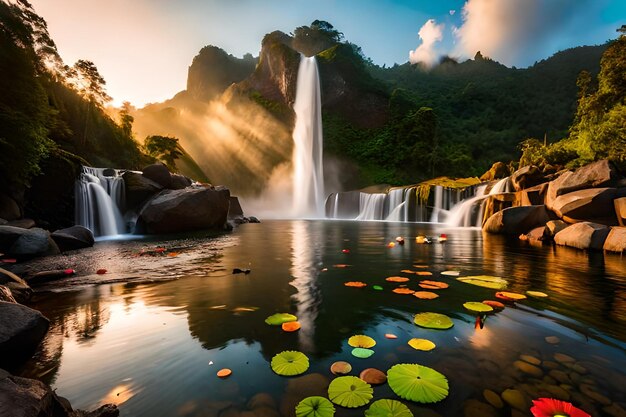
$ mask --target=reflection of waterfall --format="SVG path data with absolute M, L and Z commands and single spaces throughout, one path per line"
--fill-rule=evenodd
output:
M 83 167 L 83 171 L 76 182 L 75 187 L 75 220 L 77 224 L 87 227 L 97 236 L 115 235 L 127 232 L 120 212 L 125 203 L 124 199 L 125 193 L 124 182 L 118 171 L 99 168 Z
M 309 352 L 314 351 L 315 322 L 321 302 L 321 296 L 317 280 L 321 264 L 323 239 L 315 234 L 312 229 L 319 226 L 314 223 L 302 221 L 294 221 L 292 225 L 292 264 L 290 272 L 294 279 L 290 284 L 298 291 L 292 296 L 298 309 L 296 314 L 301 325 L 298 335 L 301 350 Z
M 293 133 L 294 147 L 292 162 L 294 171 L 293 178 L 293 205 L 294 215 L 300 217 L 322 217 L 324 210 L 324 191 L 323 164 L 322 160 L 323 146 L 320 88 L 317 64 L 315 58 L 302 56 L 300 62 L 298 73 L 296 96 L 294 107 L 296 115 L 296 121 Z

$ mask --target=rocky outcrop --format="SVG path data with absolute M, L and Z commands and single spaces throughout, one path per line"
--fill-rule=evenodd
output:
M 7 222 L 6 225 L 16 227 L 27 229 L 29 229 L 35 227 L 36 225 L 35 221 L 31 219 L 25 218 L 24 219 L 20 219 Z
M 606 251 L 616 252 L 623 253 L 626 249 L 626 227 L 612 227 L 604 243 L 603 248 Z
M 619 197 L 621 198 L 617 198 L 613 201 L 615 210 L 616 217 L 617 221 L 620 226 L 626 226 L 626 197 Z
M 589 222 L 581 222 L 570 226 L 557 233 L 554 238 L 555 244 L 586 250 L 602 250 L 604 244 L 610 230 L 607 226 L 600 224 Z
M 125 184 L 126 202 L 128 208 L 132 209 L 136 209 L 142 205 L 149 198 L 162 190 L 163 186 L 149 179 L 140 173 L 130 171 L 126 171 L 122 176 Z
M 153 164 L 145 167 L 142 171 L 142 175 L 146 178 L 153 181 L 158 184 L 163 188 L 170 189 L 171 187 L 172 180 L 170 172 L 167 167 L 163 164 Z
M 567 227 L 568 227 L 568 224 L 561 220 L 552 220 L 547 222 L 544 231 L 544 239 L 548 240 L 552 240 L 556 234 Z
M 78 410 L 73 410 L 67 399 L 58 396 L 49 386 L 37 380 L 13 376 L 0 368 L 0 415 L 8 417 L 115 417 L 119 416 L 119 411 L 115 405 L 108 404 L 90 412 Z
M 517 236 L 527 232 L 533 228 L 545 225 L 548 220 L 550 220 L 545 206 L 522 206 L 520 207 L 510 207 L 496 213 L 487 219 L 483 227 L 484 231 L 492 233 L 513 235 Z
M 547 190 L 548 183 L 543 183 L 517 192 L 517 200 L 518 204 L 523 206 L 530 205 L 543 205 L 545 202 L 545 194 Z
M 206 229 L 222 229 L 226 223 L 230 200 L 230 191 L 225 188 L 210 189 L 212 188 L 197 187 L 199 188 L 188 188 L 181 190 L 164 190 L 148 202 L 140 212 L 137 227 L 137 232 L 154 233 L 169 233 L 190 231 Z
M 2 252 L 17 257 L 28 258 L 38 256 L 58 254 L 60 250 L 52 239 L 48 231 L 39 228 L 25 229 L 6 225 L 0 227 L 0 252 Z
M 502 162 L 495 162 L 490 169 L 483 174 L 480 178 L 481 181 L 491 181 L 504 178 L 510 175 L 509 167 Z
M 626 194 L 626 189 L 606 188 L 590 188 L 576 191 L 561 195 L 554 200 L 552 204 L 552 210 L 561 218 L 569 223 L 573 223 L 585 220 L 592 220 L 598 223 L 610 225 L 616 225 L 617 223 L 613 201 L 616 197 L 620 197 Z
M 244 217 L 244 215 L 243 210 L 239 201 L 238 197 L 234 196 L 230 196 L 230 198 L 228 216 L 227 216 L 229 220 L 239 219 Z
M 528 241 L 533 243 L 538 242 L 542 242 L 545 238 L 545 226 L 540 226 L 533 229 L 529 232 L 525 234 L 520 235 L 520 240 Z
M 511 181 L 516 191 L 521 191 L 521 190 L 535 186 L 545 181 L 544 176 L 540 169 L 533 165 L 528 165 L 516 171 L 511 175 Z
M 19 304 L 8 302 L 0 302 L 0 340 L 0 367 L 5 368 L 19 366 L 21 361 L 28 359 L 43 339 L 48 329 L 49 321 L 40 312 Z
M 492 216 L 497 213 L 507 208 L 516 206 L 520 206 L 518 199 L 517 193 L 502 193 L 488 196 L 484 204 L 483 217 L 483 223 Z
M 179 189 L 183 189 L 187 187 L 192 185 L 192 180 L 187 177 L 183 175 L 177 174 L 173 173 L 175 174 L 171 174 L 171 180 L 170 189 L 176 190 Z
M 57 230 L 51 234 L 52 239 L 55 241 L 61 252 L 72 250 L 80 249 L 93 246 L 95 242 L 93 233 L 88 229 L 80 225 L 76 225 L 69 228 Z

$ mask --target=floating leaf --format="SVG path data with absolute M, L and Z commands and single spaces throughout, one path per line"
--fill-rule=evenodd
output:
M 350 363 L 343 361 L 337 361 L 332 364 L 330 368 L 331 373 L 335 375 L 344 375 L 350 373 L 352 369 L 352 367 Z
M 380 291 L 384 290 L 382 289 L 384 288 L 378 285 L 374 285 L 372 288 L 375 290 Z
M 347 268 L 351 266 L 352 265 L 346 264 L 334 264 L 333 267 L 336 268 Z
M 374 402 L 371 405 L 365 412 L 365 417 L 413 417 L 413 413 L 409 410 L 407 406 L 399 401 L 395 400 L 387 399 L 382 399 Z
M 353 347 L 362 348 L 370 348 L 376 345 L 376 341 L 372 338 L 368 336 L 364 335 L 353 335 L 355 336 L 351 336 L 348 340 L 348 344 Z
M 428 268 L 428 265 L 414 264 L 413 267 L 416 268 Z
M 544 298 L 548 297 L 548 294 L 538 291 L 534 291 L 528 290 L 530 291 L 526 291 L 526 294 L 532 297 L 540 298 Z
M 350 252 L 350 250 L 348 249 L 342 249 L 342 253 L 347 254 L 351 253 Z
M 374 350 L 363 348 L 354 348 L 351 352 L 352 355 L 358 358 L 365 359 L 371 357 L 375 352 Z
M 428 289 L 445 289 L 449 287 L 450 286 L 446 283 L 438 281 L 426 280 L 422 280 L 424 281 L 420 281 L 419 285 L 421 288 Z
M 490 306 L 495 310 L 501 310 L 505 308 L 505 306 L 503 303 L 493 300 L 485 300 L 481 302 L 489 306 Z
M 442 314 L 430 312 L 416 314 L 414 318 L 414 323 L 421 327 L 435 329 L 447 329 L 452 328 L 454 324 L 451 319 L 447 316 Z
M 498 292 L 494 295 L 498 298 L 501 299 L 508 301 L 515 301 L 522 300 L 527 298 L 525 295 L 511 292 L 506 292 L 502 291 L 504 292 Z
M 225 378 L 231 375 L 232 373 L 232 371 L 230 369 L 226 368 L 222 369 L 221 369 L 217 372 L 217 376 L 220 378 Z
M 284 351 L 272 357 L 271 366 L 272 370 L 276 373 L 283 376 L 292 376 L 304 373 L 309 367 L 309 358 L 301 352 L 297 351 Z
M 326 398 L 319 396 L 312 396 L 304 399 L 296 406 L 295 411 L 296 417 L 330 417 L 334 416 L 335 408 L 333 404 Z
M 418 271 L 414 273 L 419 276 L 431 276 L 433 275 L 432 272 L 426 271 Z
M 394 282 L 401 283 L 410 281 L 410 279 L 406 277 L 394 276 L 390 277 L 388 277 L 387 276 L 386 281 L 390 282 Z
M 463 277 L 457 278 L 457 280 L 464 283 L 482 287 L 487 288 L 500 290 L 506 288 L 508 284 L 507 281 L 502 278 L 493 276 L 482 275 L 480 276 L 475 276 Z
M 477 313 L 483 313 L 492 312 L 494 308 L 490 306 L 481 302 L 467 302 L 463 304 L 463 307 L 470 311 Z
M 448 270 L 449 271 L 445 271 L 441 272 L 441 275 L 448 276 L 454 276 L 456 277 L 460 275 L 460 271 Z
M 388 383 L 395 394 L 404 399 L 422 403 L 434 403 L 442 400 L 447 397 L 449 390 L 448 382 L 445 376 L 432 368 L 416 364 L 397 364 L 388 370 Z
M 384 335 L 386 337 L 384 338 L 391 339 L 397 339 L 398 337 L 394 334 L 392 334 L 388 333 Z
M 415 271 L 404 269 L 406 270 L 402 270 L 399 272 L 404 273 L 411 274 L 415 274 Z
M 432 350 L 437 346 L 432 341 L 425 339 L 415 338 L 413 338 L 408 341 L 409 346 L 417 350 L 424 351 L 428 351 Z
M 418 291 L 412 294 L 419 299 L 434 299 L 439 297 L 439 295 L 433 292 L 425 291 Z
M 330 400 L 334 403 L 347 408 L 355 408 L 363 406 L 370 402 L 373 397 L 373 389 L 369 384 L 354 376 L 343 376 L 335 379 L 331 382 L 328 388 L 328 395 Z
M 393 289 L 395 290 L 392 291 L 397 294 L 412 294 L 416 291 L 414 291 L 408 288 L 404 288 L 401 287 Z
M 394 248 L 396 245 L 396 243 L 394 242 L 389 242 L 388 244 L 387 242 L 387 247 L 390 248 Z
M 344 286 L 351 287 L 361 288 L 367 286 L 367 284 L 363 282 L 357 281 L 353 281 L 349 282 L 345 282 L 344 285 Z
M 359 374 L 359 378 L 369 384 L 374 385 L 378 385 L 383 384 L 387 381 L 387 377 L 385 373 L 375 368 L 366 368 Z
M 294 332 L 300 329 L 301 328 L 301 324 L 299 322 L 295 321 L 291 322 L 287 322 L 282 324 L 282 330 L 286 332 Z
M 271 316 L 270 316 L 265 319 L 265 323 L 269 325 L 282 325 L 283 323 L 297 321 L 297 317 L 291 314 L 285 313 L 277 313 Z

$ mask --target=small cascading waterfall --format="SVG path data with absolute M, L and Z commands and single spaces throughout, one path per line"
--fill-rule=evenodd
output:
M 317 63 L 315 57 L 307 57 L 303 55 L 300 61 L 298 73 L 296 96 L 294 107 L 296 119 L 293 135 L 294 147 L 292 161 L 294 171 L 293 176 L 293 215 L 297 217 L 322 217 L 324 213 L 324 200 L 323 155 L 323 139 L 321 109 L 320 84 Z
M 515 190 L 514 188 L 510 177 L 505 177 L 497 182 L 491 189 L 489 192 L 489 195 L 494 195 L 498 194 L 514 192 Z
M 458 227 L 481 227 L 485 200 L 490 195 L 485 193 L 487 186 L 486 184 L 482 184 L 477 187 L 474 197 L 463 200 L 452 208 L 449 213 L 446 222 L 448 225 Z
M 124 182 L 119 171 L 100 168 L 84 167 L 75 185 L 75 223 L 91 230 L 95 236 L 103 236 L 123 234 L 126 230 L 121 212 L 125 204 L 125 193 Z M 104 175 L 105 172 L 114 175 Z
M 385 206 L 385 200 L 388 194 L 380 193 L 369 194 L 367 193 L 360 193 L 360 213 L 355 220 L 382 220 Z

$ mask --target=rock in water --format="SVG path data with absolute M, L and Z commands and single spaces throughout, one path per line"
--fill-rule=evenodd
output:
M 49 232 L 43 229 L 37 228 L 30 229 L 21 229 L 26 231 L 26 233 L 22 234 L 16 239 L 8 250 L 7 253 L 17 257 L 32 257 L 37 256 L 58 254 L 60 252 L 55 242 L 51 238 Z M 0 226 L 3 227 L 11 227 L 9 226 Z
M 95 241 L 93 233 L 88 229 L 80 225 L 76 225 L 69 228 L 57 230 L 51 234 L 52 239 L 55 241 L 61 251 L 64 252 L 70 250 L 74 250 L 93 246 Z
M 544 206 L 533 206 L 511 207 L 495 213 L 484 223 L 483 230 L 492 233 L 497 233 L 513 235 L 519 235 L 527 232 L 537 227 L 542 226 L 549 220 L 548 214 Z
M 168 169 L 165 165 L 158 163 L 160 164 L 153 164 L 148 166 L 143 169 L 143 176 L 157 183 L 163 187 L 168 189 L 171 188 L 172 182 L 172 178 L 170 173 Z
M 179 190 L 165 190 L 146 203 L 139 215 L 137 229 L 149 233 L 170 233 L 209 229 L 222 229 L 226 223 L 230 199 L 230 191 L 226 188 L 218 188 L 214 190 L 206 188 L 188 188 Z
M 49 327 L 49 321 L 40 312 L 19 304 L 8 302 L 0 302 L 0 340 L 0 367 L 5 368 L 10 368 L 19 366 L 21 361 L 28 359 L 37 347 L 44 337 Z
M 583 222 L 581 223 L 577 223 L 564 229 L 555 235 L 554 240 L 556 244 L 582 249 L 602 250 L 610 229 L 606 226 L 589 222 Z
M 603 248 L 605 251 L 620 252 L 624 252 L 626 249 L 626 227 L 612 227 L 605 241 Z
M 151 180 L 139 173 L 131 171 L 126 171 L 122 176 L 125 186 L 125 195 L 127 208 L 131 209 L 135 209 L 139 207 L 148 199 L 156 194 L 164 188 L 161 185 Z

